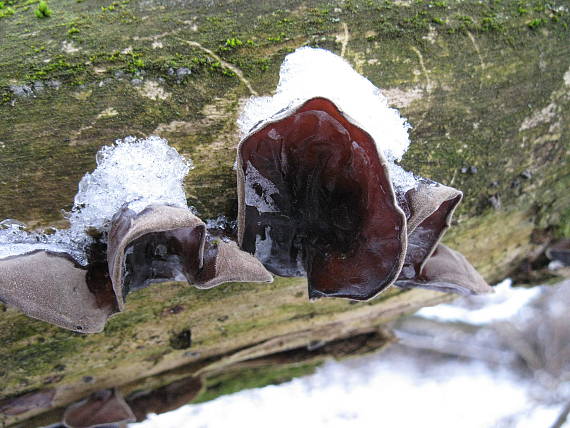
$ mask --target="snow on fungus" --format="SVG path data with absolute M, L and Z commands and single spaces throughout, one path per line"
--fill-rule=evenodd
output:
M 256 255 L 272 273 L 284 276 L 308 276 L 310 297 L 333 296 L 367 300 L 395 281 L 404 260 L 406 244 L 405 216 L 397 204 L 384 159 L 377 149 L 371 136 L 349 121 L 329 99 L 315 98 L 308 101 L 285 117 L 266 124 L 241 142 L 238 151 L 238 238 L 242 248 Z
M 78 332 L 93 333 L 102 331 L 108 317 L 124 309 L 124 301 L 129 290 L 141 288 L 157 281 L 189 280 L 199 288 L 209 288 L 225 282 L 238 281 L 272 281 L 272 277 L 259 261 L 230 242 L 210 236 L 204 223 L 192 213 L 186 202 L 183 180 L 192 165 L 161 138 L 138 139 L 128 137 L 112 146 L 104 147 L 97 153 L 97 168 L 83 177 L 69 217 L 70 227 L 53 233 L 27 232 L 19 222 L 7 219 L 0 224 L 0 300 L 16 307 L 29 316 Z
M 271 272 L 284 276 L 308 276 L 309 297 L 330 296 L 366 300 L 393 285 L 438 289 L 462 294 L 487 292 L 491 290 L 463 256 L 438 245 L 462 196 L 460 191 L 414 175 L 395 163 L 407 151 L 409 126 L 396 110 L 388 107 L 386 99 L 374 85 L 355 71 L 341 58 L 323 49 L 301 48 L 286 57 L 281 68 L 280 79 L 275 96 L 250 98 L 238 120 L 243 136 L 237 154 L 238 198 L 238 242 L 242 248 L 258 257 Z M 446 273 L 444 259 L 452 265 Z M 430 265 L 430 256 L 437 256 Z
M 108 266 L 119 308 L 122 310 L 126 296 L 130 291 L 145 287 L 155 282 L 170 281 L 187 281 L 198 288 L 210 288 L 225 282 L 272 282 L 272 276 L 257 259 L 237 247 L 235 243 L 211 236 L 207 230 L 205 224 L 188 209 L 166 205 L 150 205 L 138 214 L 126 206 L 114 216 L 108 239 Z

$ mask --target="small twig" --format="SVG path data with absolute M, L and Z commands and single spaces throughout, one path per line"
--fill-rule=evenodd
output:
M 561 413 L 559 415 L 557 419 L 551 427 L 552 428 L 561 428 L 566 422 L 570 413 L 570 401 L 563 409 Z
M 243 73 L 240 69 L 233 65 L 225 61 L 212 51 L 204 47 L 199 43 L 194 41 L 190 41 L 177 37 L 175 38 L 191 46 L 196 47 L 200 49 L 220 63 L 222 67 L 226 68 L 233 72 L 248 89 L 252 95 L 257 96 L 259 95 L 253 88 L 249 81 L 244 77 Z

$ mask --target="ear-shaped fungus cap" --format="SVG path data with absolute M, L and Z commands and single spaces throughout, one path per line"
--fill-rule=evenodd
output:
M 18 415 L 34 409 L 46 409 L 52 406 L 53 399 L 56 393 L 56 389 L 50 388 L 31 392 L 12 398 L 0 400 L 0 414 L 13 416 L 14 415 Z
M 463 255 L 453 250 L 442 244 L 439 244 L 431 256 L 426 261 L 419 276 L 409 279 L 397 280 L 396 285 L 403 288 L 423 288 L 437 291 L 450 292 L 462 295 L 473 295 L 493 292 L 493 289 L 485 281 Z
M 404 194 L 398 194 L 398 202 L 406 215 L 407 223 L 408 243 L 404 265 L 398 279 L 407 279 L 416 277 L 420 272 L 423 265 L 433 252 L 450 225 L 452 215 L 462 198 L 462 191 L 425 179 L 420 179 L 416 187 L 409 190 Z
M 95 284 L 88 281 L 87 270 L 78 265 L 69 254 L 42 250 L 38 250 L 27 253 L 0 259 L 0 300 L 19 308 L 28 316 L 42 320 L 70 330 L 85 333 L 101 332 L 108 317 L 117 311 L 116 305 L 107 296 L 107 292 L 101 284 Z
M 265 270 L 262 264 L 250 255 L 239 250 L 236 245 L 219 239 L 215 239 L 207 233 L 205 224 L 188 209 L 164 205 L 151 205 L 138 214 L 126 207 L 122 208 L 113 218 L 108 240 L 108 265 L 119 307 L 123 309 L 125 296 L 129 291 L 144 287 L 154 282 L 173 280 L 186 280 L 199 288 L 209 288 L 228 281 L 271 282 L 273 277 Z
M 481 294 L 494 291 L 476 271 L 463 255 L 439 243 L 444 234 L 450 225 L 452 215 L 462 198 L 462 191 L 422 178 L 414 189 L 409 190 L 404 194 L 398 194 L 398 201 L 406 214 L 408 229 L 408 246 L 404 265 L 395 285 L 404 288 L 425 288 L 445 292 L 451 292 L 462 295 Z
M 127 400 L 138 422 L 144 421 L 147 414 L 152 413 L 159 414 L 174 410 L 184 405 L 189 403 L 199 394 L 203 387 L 203 383 L 200 377 L 187 377 L 149 392 L 137 393 L 136 395 L 128 397 Z
M 64 411 L 63 423 L 70 428 L 89 428 L 100 427 L 112 424 L 135 422 L 136 419 L 133 413 L 119 392 L 113 389 L 99 391 L 94 393 L 88 398 L 77 403 L 71 405 Z
M 390 285 L 400 272 L 406 248 L 406 218 L 396 202 L 386 163 L 370 135 L 352 122 L 330 100 L 323 98 L 313 98 L 297 108 L 284 112 L 270 122 L 257 127 L 239 144 L 237 160 L 239 210 L 238 215 L 238 238 L 241 248 L 255 255 L 271 272 L 283 276 L 308 276 L 310 298 L 333 296 L 364 300 L 371 298 Z

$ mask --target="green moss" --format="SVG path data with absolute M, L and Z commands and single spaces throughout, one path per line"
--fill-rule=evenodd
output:
M 44 0 L 40 0 L 38 6 L 38 8 L 34 11 L 37 18 L 46 18 L 51 16 L 52 14 L 52 10 L 48 7 L 48 3 Z
M 566 208 L 566 210 L 561 214 L 559 223 L 555 227 L 555 235 L 560 238 L 570 238 L 570 208 Z
M 206 388 L 196 398 L 192 403 L 200 403 L 212 400 L 218 397 L 247 389 L 258 388 L 269 385 L 279 384 L 290 380 L 297 377 L 312 374 L 315 370 L 323 362 L 317 362 L 297 365 L 270 367 L 240 370 L 233 373 L 225 373 L 221 375 L 206 378 Z
M 6 368 L 10 367 L 12 377 L 16 376 L 30 379 L 35 376 L 44 374 L 50 372 L 56 364 L 79 350 L 84 339 L 79 335 L 59 329 L 60 331 L 53 332 L 46 340 L 41 336 L 36 337 L 32 342 L 25 342 L 25 344 L 11 347 L 8 352 L 2 352 L 0 355 L 0 367 Z
M 15 13 L 15 9 L 11 7 L 4 7 L 0 8 L 0 18 L 3 18 L 11 16 Z

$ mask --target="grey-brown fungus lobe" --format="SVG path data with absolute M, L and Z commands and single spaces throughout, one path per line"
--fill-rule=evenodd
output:
M 36 409 L 46 409 L 51 407 L 56 393 L 56 390 L 52 388 L 42 389 L 38 391 L 32 391 L 16 397 L 0 400 L 0 414 L 12 416 L 17 415 Z
M 114 389 L 106 389 L 91 394 L 88 398 L 67 407 L 64 413 L 63 421 L 64 425 L 70 428 L 90 428 L 101 427 L 112 424 L 122 424 L 130 422 L 135 422 L 136 418 L 129 406 L 119 392 Z
M 88 271 L 85 267 L 78 265 L 72 257 L 65 253 L 42 250 L 38 250 L 27 253 L 8 257 L 0 260 L 0 298 L 7 303 L 16 307 L 29 316 L 71 330 L 84 333 L 93 333 L 102 331 L 108 317 L 119 310 L 114 304 L 104 297 L 105 292 L 104 287 L 91 287 L 101 292 L 95 293 L 90 290 L 88 283 Z
M 406 245 L 406 220 L 396 201 L 386 162 L 371 136 L 347 118 L 329 99 L 313 98 L 291 111 L 287 111 L 258 127 L 241 141 L 238 148 L 237 170 L 238 174 L 238 239 L 241 247 L 259 258 L 271 272 L 284 276 L 308 276 L 310 298 L 326 296 L 343 297 L 359 300 L 369 299 L 388 287 L 397 278 L 404 260 Z
M 399 280 L 396 285 L 403 288 L 422 288 L 446 292 L 451 292 L 462 295 L 473 295 L 493 292 L 493 290 L 462 254 L 449 248 L 443 244 L 439 244 L 431 256 L 425 262 L 420 274 L 412 278 Z
M 406 215 L 407 222 L 408 244 L 404 265 L 398 279 L 407 279 L 416 277 L 420 272 L 425 262 L 435 250 L 437 245 L 450 225 L 452 215 L 462 198 L 462 191 L 421 178 L 416 187 L 398 195 L 398 201 Z
M 108 238 L 108 266 L 119 307 L 123 309 L 125 297 L 130 291 L 145 287 L 154 282 L 171 281 L 187 281 L 198 288 L 210 288 L 225 282 L 239 281 L 252 282 L 271 282 L 272 277 L 258 260 L 238 248 L 234 243 L 210 236 L 206 229 L 206 225 L 188 209 L 166 205 L 151 205 L 138 214 L 124 206 L 113 218 Z
M 189 403 L 197 397 L 204 387 L 203 380 L 199 377 L 188 377 L 176 381 L 151 391 L 143 391 L 133 394 L 127 398 L 127 402 L 131 408 L 138 422 L 144 421 L 149 413 L 160 414 L 177 409 L 182 406 Z

